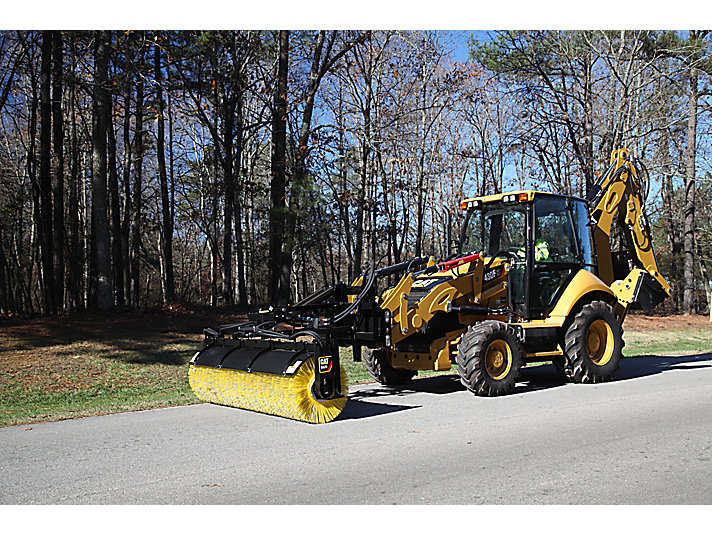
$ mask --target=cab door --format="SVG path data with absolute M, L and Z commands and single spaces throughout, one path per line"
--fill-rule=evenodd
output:
M 582 267 L 584 262 L 581 250 L 582 240 L 578 237 L 579 221 L 574 209 L 575 199 L 552 195 L 540 195 L 535 198 L 533 208 L 533 221 L 531 227 L 531 236 L 532 244 L 529 249 L 530 261 L 529 292 L 529 318 L 542 318 L 548 316 L 563 291 L 574 276 Z

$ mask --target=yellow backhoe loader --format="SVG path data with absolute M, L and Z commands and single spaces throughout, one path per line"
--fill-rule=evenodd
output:
M 594 383 L 610 380 L 619 366 L 623 348 L 622 324 L 628 310 L 635 306 L 649 311 L 670 293 L 669 285 L 658 270 L 643 205 L 648 172 L 624 149 L 613 152 L 609 169 L 596 182 L 587 199 L 529 190 L 469 198 L 460 203 L 465 216 L 456 253 L 439 263 L 429 256 L 378 269 L 368 266 L 356 281 L 325 288 L 290 306 L 276 307 L 251 314 L 246 322 L 205 329 L 205 346 L 190 360 L 189 379 L 193 391 L 202 400 L 315 423 L 329 422 L 340 414 L 347 400 L 347 387 L 339 358 L 339 347 L 353 347 L 354 361 L 363 360 L 370 375 L 384 385 L 403 385 L 421 370 L 445 371 L 456 365 L 462 384 L 476 395 L 495 396 L 512 391 L 522 366 L 528 362 L 551 361 L 565 378 L 573 382 Z

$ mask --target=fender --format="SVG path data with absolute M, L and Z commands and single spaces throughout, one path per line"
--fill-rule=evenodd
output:
M 551 312 L 549 317 L 542 322 L 549 326 L 562 326 L 573 308 L 579 301 L 587 295 L 593 293 L 604 294 L 610 297 L 608 302 L 614 302 L 617 300 L 615 295 L 611 288 L 595 275 L 589 271 L 581 269 L 575 276 L 561 295 L 555 307 Z

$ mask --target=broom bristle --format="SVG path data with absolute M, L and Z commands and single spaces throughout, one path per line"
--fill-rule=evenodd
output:
M 343 397 L 326 401 L 318 401 L 311 395 L 311 387 L 315 379 L 314 358 L 308 358 L 299 368 L 295 374 L 286 376 L 261 373 L 251 373 L 229 369 L 220 369 L 195 365 L 189 366 L 189 383 L 198 398 L 203 401 L 255 411 L 311 423 L 323 423 L 330 422 L 340 414 L 346 403 L 347 388 L 345 371 L 341 369 L 341 380 Z

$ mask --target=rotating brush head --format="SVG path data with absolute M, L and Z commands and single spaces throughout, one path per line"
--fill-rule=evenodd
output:
M 342 367 L 340 379 L 343 397 L 326 401 L 317 401 L 313 396 L 311 389 L 315 379 L 314 357 L 305 360 L 293 375 L 278 375 L 190 365 L 189 370 L 189 382 L 192 389 L 199 399 L 207 402 L 240 408 L 311 423 L 324 423 L 332 421 L 341 413 L 347 401 L 347 388 L 345 372 Z

